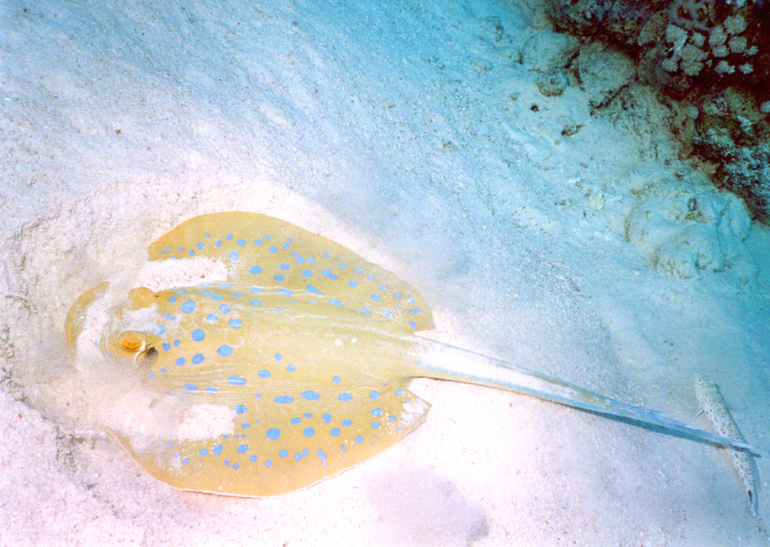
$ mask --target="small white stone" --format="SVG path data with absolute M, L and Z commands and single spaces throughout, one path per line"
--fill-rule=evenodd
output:
M 725 57 L 730 54 L 729 53 L 727 46 L 723 45 L 722 45 L 712 48 L 712 52 L 713 56 L 719 58 Z
M 747 49 L 747 39 L 742 36 L 733 36 L 728 42 L 729 47 L 731 52 L 736 54 L 745 53 Z
M 721 60 L 716 66 L 714 70 L 720 74 L 731 74 L 735 72 L 735 68 L 724 60 Z
M 716 26 L 711 30 L 709 38 L 709 43 L 712 48 L 723 45 L 727 40 L 728 37 L 722 26 Z
M 732 34 L 739 34 L 746 30 L 747 26 L 748 26 L 746 20 L 739 14 L 734 16 L 728 17 L 724 20 L 724 27 L 727 33 Z

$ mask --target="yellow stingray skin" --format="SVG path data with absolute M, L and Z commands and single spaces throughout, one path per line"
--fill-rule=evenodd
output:
M 300 489 L 362 462 L 392 445 L 423 421 L 429 405 L 406 390 L 410 367 L 404 359 L 414 342 L 411 331 L 432 326 L 430 312 L 416 291 L 393 275 L 331 241 L 284 222 L 258 214 L 235 212 L 200 216 L 187 221 L 149 245 L 150 260 L 169 260 L 200 256 L 221 260 L 228 266 L 228 283 L 165 290 L 155 294 L 147 288 L 132 289 L 125 303 L 110 310 L 110 322 L 99 344 L 107 359 L 136 368 L 146 387 L 162 397 L 176 398 L 184 410 L 165 434 L 155 435 L 112 429 L 113 433 L 132 457 L 157 479 L 181 489 L 245 496 L 276 495 Z M 184 422 L 194 409 L 203 409 L 228 420 L 229 432 L 201 438 L 175 434 L 191 425 Z M 65 329 L 73 352 L 88 306 L 105 292 L 104 284 L 85 293 L 72 308 Z

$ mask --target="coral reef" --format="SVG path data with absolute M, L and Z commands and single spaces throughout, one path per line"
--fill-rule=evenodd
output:
M 767 128 L 767 116 L 770 112 L 770 0 L 547 0 L 547 11 L 557 29 L 609 44 L 630 55 L 637 63 L 638 80 L 663 92 L 673 106 L 672 129 L 682 141 L 682 158 L 695 153 L 696 164 L 710 166 L 707 172 L 717 185 L 730 189 L 745 199 L 753 217 L 770 225 L 770 141 Z M 738 103 L 751 104 L 751 108 L 739 107 Z M 584 45 L 577 59 L 583 57 Z

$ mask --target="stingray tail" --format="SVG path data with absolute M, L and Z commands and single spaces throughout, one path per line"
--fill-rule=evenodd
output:
M 458 381 L 507 390 L 532 396 L 579 409 L 590 411 L 660 428 L 674 434 L 762 454 L 755 447 L 739 439 L 731 439 L 690 426 L 665 416 L 661 412 L 622 403 L 550 376 L 523 368 L 486 356 L 431 340 L 420 338 L 421 351 L 419 359 L 415 364 L 418 369 L 416 376 Z

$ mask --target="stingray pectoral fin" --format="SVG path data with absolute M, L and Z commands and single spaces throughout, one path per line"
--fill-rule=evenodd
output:
M 65 330 L 67 342 L 73 357 L 76 352 L 77 340 L 83 330 L 87 315 L 88 307 L 95 301 L 101 298 L 106 292 L 109 286 L 109 282 L 104 282 L 90 289 L 81 295 L 71 307 L 68 313 L 65 323 Z
M 433 320 L 428 304 L 415 288 L 383 268 L 368 261 L 344 246 L 285 221 L 256 213 L 242 212 L 224 212 L 197 216 L 180 224 L 150 244 L 148 250 L 150 261 L 201 257 L 219 261 L 228 269 L 228 282 L 244 287 L 277 289 L 280 294 L 292 295 L 302 298 L 303 294 L 311 300 L 342 306 L 349 310 L 396 322 L 410 331 L 433 329 Z
M 657 411 L 622 403 L 555 378 L 489 357 L 422 338 L 422 354 L 416 366 L 422 369 L 422 376 L 476 384 L 512 391 L 536 397 L 568 406 L 658 427 L 687 437 L 760 453 L 755 447 L 739 439 L 731 439 L 689 426 L 683 423 L 667 417 Z
M 323 393 L 305 404 L 306 413 L 284 413 L 271 401 L 267 402 L 257 420 L 246 422 L 249 412 L 232 417 L 231 406 L 219 400 L 216 405 L 194 403 L 181 413 L 179 423 L 162 434 L 132 431 L 111 431 L 135 461 L 158 480 L 178 489 L 248 497 L 280 495 L 305 488 L 363 462 L 389 448 L 422 423 L 430 405 L 397 384 L 374 390 L 367 387 L 351 391 L 349 396 L 331 400 Z M 194 428 L 199 428 L 204 421 L 214 425 L 208 438 L 200 438 Z M 295 401 L 284 406 L 300 404 Z M 238 400 L 234 392 L 232 401 Z

